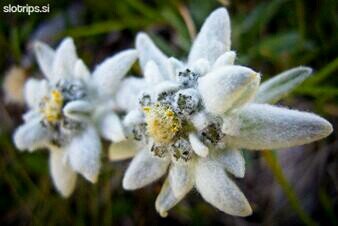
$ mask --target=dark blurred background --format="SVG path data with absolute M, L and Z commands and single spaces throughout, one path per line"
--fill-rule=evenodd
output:
M 186 56 L 192 41 L 204 20 L 213 9 L 224 5 L 228 8 L 232 21 L 232 47 L 238 54 L 237 64 L 247 65 L 262 73 L 264 80 L 284 70 L 300 65 L 306 65 L 314 68 L 314 75 L 279 104 L 306 111 L 312 111 L 328 119 L 337 129 L 338 109 L 338 2 L 334 0 L 271 0 L 267 1 L 249 0 L 178 0 L 174 1 L 136 0 L 111 1 L 97 0 L 69 1 L 36 0 L 32 1 L 1 1 L 0 40 L 0 82 L 2 86 L 0 104 L 0 225 L 205 225 L 338 225 L 338 140 L 336 131 L 324 140 L 291 149 L 269 152 L 244 152 L 247 164 L 246 178 L 236 181 L 246 195 L 254 211 L 252 217 L 240 218 L 221 213 L 205 202 L 196 191 L 192 192 L 163 219 L 155 211 L 154 203 L 161 186 L 162 181 L 139 191 L 132 192 L 122 191 L 121 180 L 128 162 L 110 163 L 105 152 L 102 157 L 103 167 L 98 183 L 93 185 L 81 178 L 72 197 L 68 199 L 61 198 L 56 192 L 49 177 L 47 151 L 38 151 L 33 154 L 18 152 L 13 145 L 11 136 L 15 127 L 22 122 L 21 115 L 25 110 L 22 89 L 24 81 L 30 77 L 41 77 L 31 50 L 32 42 L 37 39 L 44 41 L 55 47 L 64 36 L 74 37 L 79 55 L 92 69 L 97 63 L 121 50 L 134 47 L 134 37 L 139 30 L 147 31 L 165 53 L 179 57 Z M 50 13 L 3 13 L 3 5 L 49 5 Z M 139 76 L 139 67 L 135 64 L 131 73 Z

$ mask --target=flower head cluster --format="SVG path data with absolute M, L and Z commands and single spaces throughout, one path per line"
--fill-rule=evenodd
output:
M 300 67 L 289 70 L 267 81 L 260 85 L 261 75 L 248 67 L 234 65 L 236 53 L 230 49 L 230 20 L 226 9 L 221 8 L 214 11 L 206 20 L 191 49 L 186 61 L 180 61 L 172 57 L 168 58 L 160 51 L 146 34 L 140 32 L 136 39 L 136 47 L 144 79 L 131 77 L 121 80 L 138 56 L 134 50 L 127 50 L 105 61 L 90 74 L 82 61 L 78 59 L 71 39 L 64 40 L 55 52 L 45 45 L 40 43 L 35 46 L 39 64 L 47 79 L 42 81 L 30 80 L 26 87 L 26 97 L 31 110 L 24 117 L 25 123 L 15 132 L 15 142 L 18 148 L 32 150 L 47 146 L 51 151 L 51 171 L 56 187 L 66 197 L 73 191 L 77 172 L 89 180 L 95 182 L 99 171 L 101 146 L 99 135 L 112 141 L 109 151 L 111 160 L 119 160 L 135 155 L 128 168 L 123 179 L 123 188 L 130 190 L 141 188 L 155 181 L 168 172 L 168 176 L 156 201 L 156 208 L 161 216 L 166 216 L 168 210 L 175 206 L 191 189 L 196 188 L 205 200 L 223 212 L 238 216 L 246 216 L 252 213 L 251 207 L 244 195 L 232 180 L 230 175 L 241 178 L 245 175 L 245 164 L 240 149 L 255 150 L 262 150 L 283 148 L 306 144 L 328 136 L 332 131 L 332 126 L 328 121 L 314 114 L 269 105 L 280 99 L 309 76 L 312 72 L 311 68 Z M 120 119 L 118 112 L 125 112 L 124 119 Z
M 76 181 L 76 173 L 81 173 L 88 181 L 96 182 L 100 167 L 101 143 L 99 133 L 112 140 L 120 141 L 124 139 L 123 130 L 118 128 L 119 118 L 114 112 L 114 94 L 119 82 L 137 58 L 136 50 L 127 50 L 108 59 L 96 68 L 92 75 L 83 62 L 78 58 L 72 38 L 66 38 L 55 51 L 43 43 L 37 42 L 34 49 L 40 67 L 45 77 L 43 80 L 29 79 L 25 87 L 25 97 L 30 109 L 24 116 L 24 124 L 17 129 L 14 135 L 14 142 L 19 149 L 33 151 L 40 148 L 48 148 L 50 152 L 50 170 L 55 185 L 62 195 L 67 197 L 73 192 Z M 102 124 L 108 123 L 109 119 L 115 127 L 115 131 L 107 130 Z
M 156 209 L 163 217 L 174 206 L 194 187 L 198 190 L 204 199 L 222 211 L 231 215 L 244 216 L 250 215 L 252 211 L 247 199 L 227 174 L 237 177 L 244 177 L 245 163 L 240 151 L 241 148 L 252 150 L 273 149 L 305 144 L 326 137 L 332 130 L 331 125 L 324 119 L 312 114 L 273 106 L 265 103 L 279 100 L 283 95 L 306 78 L 312 69 L 301 67 L 288 71 L 265 83 L 260 87 L 260 74 L 247 67 L 233 65 L 237 54 L 230 50 L 230 21 L 227 12 L 223 7 L 213 12 L 206 20 L 192 47 L 186 63 L 173 58 L 168 58 L 157 48 L 146 34 L 140 33 L 136 39 L 136 47 L 139 52 L 140 63 L 145 77 L 146 87 L 140 94 L 138 107 L 128 113 L 124 120 L 125 126 L 129 127 L 134 139 L 141 143 L 140 149 L 127 170 L 123 180 L 123 188 L 128 189 L 140 188 L 158 179 L 169 170 L 168 176 L 156 201 Z

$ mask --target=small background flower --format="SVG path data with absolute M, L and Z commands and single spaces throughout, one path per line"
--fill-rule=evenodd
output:
M 29 71 L 34 69 L 32 65 L 31 40 L 39 38 L 54 46 L 60 39 L 62 33 L 74 36 L 77 46 L 89 68 L 122 49 L 133 47 L 136 31 L 143 30 L 148 32 L 158 45 L 167 55 L 186 56 L 191 44 L 191 39 L 207 16 L 214 9 L 222 4 L 230 4 L 228 8 L 232 21 L 232 44 L 238 55 L 237 64 L 249 65 L 263 73 L 263 81 L 281 71 L 299 65 L 307 65 L 315 69 L 314 75 L 293 93 L 284 99 L 282 104 L 302 110 L 316 112 L 329 120 L 337 128 L 338 115 L 337 94 L 338 81 L 335 75 L 338 64 L 336 50 L 338 26 L 336 13 L 337 3 L 331 0 L 315 1 L 283 1 L 277 0 L 267 1 L 204 1 L 200 0 L 178 1 L 150 1 L 144 2 L 139 0 L 113 1 L 85 0 L 87 1 L 70 3 L 63 1 L 39 1 L 39 5 L 50 4 L 51 14 L 2 14 L 0 22 L 0 65 L 3 75 L 12 64 L 17 64 Z M 334 225 L 337 220 L 335 213 L 337 209 L 337 136 L 335 132 L 326 139 L 309 145 L 285 150 L 271 157 L 263 153 L 246 153 L 247 171 L 246 177 L 236 182 L 243 190 L 255 211 L 251 218 L 239 219 L 223 214 L 201 201 L 200 195 L 191 193 L 189 198 L 178 205 L 166 219 L 160 219 L 154 208 L 155 195 L 159 192 L 162 181 L 138 192 L 123 192 L 121 186 L 122 173 L 127 163 L 109 164 L 104 155 L 102 173 L 97 186 L 91 186 L 83 180 L 79 181 L 77 193 L 68 200 L 61 199 L 52 189 L 52 184 L 49 178 L 45 153 L 37 153 L 33 155 L 18 153 L 11 143 L 11 135 L 14 128 L 21 123 L 20 115 L 24 112 L 24 107 L 14 103 L 6 103 L 1 95 L 0 115 L 1 125 L 0 191 L 1 195 L 0 212 L 0 225 L 14 225 L 25 223 L 40 225 L 50 221 L 52 225 L 60 224 L 139 225 L 185 225 L 189 224 L 200 225 L 240 225 L 275 224 L 279 225 L 298 224 L 310 224 L 314 221 L 323 225 Z M 139 74 L 139 69 L 134 67 L 135 74 Z

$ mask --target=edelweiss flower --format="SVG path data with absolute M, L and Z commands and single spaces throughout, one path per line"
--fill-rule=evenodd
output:
M 147 85 L 139 100 L 139 107 L 129 112 L 123 122 L 142 146 L 127 170 L 123 182 L 123 187 L 130 190 L 140 188 L 162 177 L 169 167 L 169 174 L 156 201 L 156 209 L 163 216 L 167 216 L 167 211 L 177 204 L 194 186 L 206 201 L 228 214 L 240 216 L 248 216 L 253 212 L 246 198 L 230 178 L 229 173 L 236 177 L 244 177 L 245 163 L 239 149 L 257 150 L 282 148 L 309 143 L 327 136 L 332 130 L 331 124 L 324 119 L 313 114 L 272 106 L 264 103 L 278 100 L 295 86 L 304 80 L 311 73 L 311 69 L 303 67 L 290 70 L 266 82 L 259 89 L 260 75 L 247 67 L 233 65 L 236 55 L 230 48 L 230 22 L 226 9 L 220 8 L 213 12 L 206 20 L 192 47 L 186 63 L 165 56 L 143 32 L 137 36 L 136 45 L 140 55 L 140 62 Z
M 136 50 L 127 50 L 108 59 L 96 68 L 92 76 L 84 63 L 77 56 L 72 38 L 65 38 L 55 52 L 45 44 L 37 42 L 34 47 L 38 63 L 46 79 L 40 80 L 30 79 L 25 86 L 25 97 L 30 110 L 23 116 L 24 124 L 17 129 L 14 135 L 14 141 L 18 149 L 33 151 L 40 148 L 48 148 L 50 152 L 50 169 L 53 181 L 57 189 L 63 196 L 68 197 L 73 191 L 76 183 L 77 173 L 82 174 L 85 178 L 93 183 L 97 181 L 100 165 L 101 142 L 99 136 L 99 131 L 112 139 L 123 140 L 122 135 L 115 131 L 111 133 L 102 127 L 102 122 L 108 122 L 110 117 L 110 122 L 118 122 L 119 120 L 112 110 L 102 110 L 103 103 L 109 105 L 106 100 L 112 97 L 120 81 L 137 58 Z M 96 129 L 95 123 L 99 124 L 100 131 Z

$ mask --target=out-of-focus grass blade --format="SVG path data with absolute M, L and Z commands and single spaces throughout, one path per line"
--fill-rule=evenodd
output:
M 189 49 L 191 44 L 188 30 L 183 21 L 178 13 L 174 11 L 172 7 L 167 7 L 162 11 L 162 15 L 164 18 L 176 31 L 178 42 L 179 47 L 188 52 Z
M 312 96 L 319 98 L 323 98 L 323 96 L 328 97 L 338 97 L 338 88 L 329 86 L 308 86 L 304 85 L 296 89 L 296 93 L 300 94 L 304 94 Z
M 16 62 L 19 62 L 21 58 L 20 41 L 18 28 L 17 27 L 13 27 L 10 31 L 10 43 L 12 55 L 15 57 Z
M 269 150 L 262 151 L 262 155 L 270 168 L 275 178 L 281 187 L 287 198 L 292 208 L 302 221 L 305 225 L 312 226 L 314 226 L 318 224 L 305 212 L 297 195 L 293 188 L 288 181 L 284 174 L 281 166 L 278 161 L 277 157 L 273 154 L 273 152 Z
M 285 0 L 274 0 L 266 2 L 261 2 L 259 5 L 254 8 L 241 24 L 239 29 L 240 33 L 255 32 L 260 32 L 278 11 L 283 3 L 287 1 Z
M 156 23 L 161 21 L 148 20 L 137 18 L 127 18 L 129 19 L 125 19 L 122 21 L 116 20 L 103 22 L 99 22 L 91 25 L 72 28 L 68 30 L 63 34 L 61 35 L 69 35 L 73 37 L 77 37 L 92 36 L 110 32 L 115 31 L 119 31 L 123 29 L 129 28 L 130 29 L 140 29 L 147 26 L 148 25 Z
M 305 84 L 307 85 L 311 85 L 318 84 L 326 79 L 328 76 L 333 75 L 332 73 L 338 70 L 338 57 L 336 58 L 315 74 L 308 80 L 307 80 Z
M 336 226 L 338 225 L 338 221 L 335 213 L 334 212 L 334 206 L 332 202 L 331 198 L 324 190 L 320 190 L 319 193 L 319 200 L 326 213 L 332 224 L 332 226 Z
M 150 19 L 155 19 L 159 17 L 159 15 L 156 9 L 150 7 L 141 1 L 137 0 L 126 0 L 125 2 L 130 6 L 146 17 L 148 17 Z

